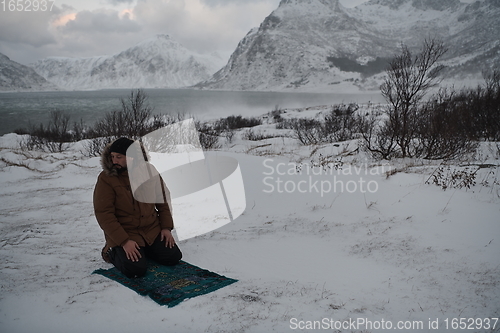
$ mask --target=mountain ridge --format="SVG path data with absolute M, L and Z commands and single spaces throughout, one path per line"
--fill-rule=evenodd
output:
M 71 90 L 118 88 L 170 88 L 193 87 L 201 89 L 273 91 L 350 92 L 378 89 L 383 72 L 391 58 L 399 52 L 402 43 L 417 51 L 425 38 L 439 38 L 450 48 L 442 59 L 445 77 L 452 82 L 466 78 L 478 78 L 483 70 L 500 67 L 500 2 L 496 0 L 487 0 L 466 4 L 456 0 L 370 0 L 353 8 L 344 7 L 339 0 L 281 0 L 278 7 L 267 16 L 258 27 L 251 29 L 240 41 L 225 65 L 218 55 L 201 55 L 188 50 L 165 33 L 156 35 L 116 54 L 84 58 L 49 57 L 38 61 L 30 66 L 49 83 L 42 83 L 34 76 L 12 71 L 3 76 L 4 86 L 11 82 L 20 82 L 19 75 L 33 78 L 33 84 L 23 83 L 19 89 L 52 90 L 57 86 Z
M 19 91 L 42 90 L 57 90 L 57 87 L 38 74 L 31 68 L 16 62 L 12 60 L 7 56 L 1 53 L 0 54 L 0 91 Z
M 444 65 L 448 66 L 446 73 L 449 79 L 471 75 L 478 76 L 482 69 L 491 65 L 500 66 L 500 57 L 493 52 L 498 43 L 500 32 L 500 25 L 496 17 L 500 16 L 499 5 L 490 0 L 479 3 L 465 4 L 457 0 L 372 0 L 352 8 L 346 8 L 337 0 L 282 0 L 277 8 L 256 29 L 252 29 L 240 42 L 226 65 L 209 79 L 195 86 L 202 89 L 241 90 L 295 90 L 308 91 L 319 90 L 323 92 L 354 88 L 363 90 L 378 89 L 376 71 L 382 72 L 380 61 L 391 58 L 399 52 L 401 43 L 408 45 L 412 51 L 417 51 L 425 38 L 433 37 L 444 40 L 450 50 L 443 58 Z
M 159 34 L 145 40 L 127 49 L 113 55 L 82 58 L 51 57 L 40 60 L 31 65 L 38 73 L 49 81 L 66 89 L 76 89 L 135 88 L 177 88 L 189 86 L 209 77 L 222 65 L 221 60 L 212 55 L 200 55 L 190 51 L 167 35 Z

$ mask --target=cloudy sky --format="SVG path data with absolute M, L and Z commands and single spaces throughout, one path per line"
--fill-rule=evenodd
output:
M 157 34 L 168 34 L 189 49 L 202 53 L 217 52 L 226 59 L 250 29 L 259 25 L 278 5 L 281 0 L 51 0 L 32 0 L 31 11 L 19 10 L 13 7 L 9 11 L 9 3 L 29 4 L 28 0 L 5 0 L 5 6 L 0 3 L 0 52 L 14 60 L 23 64 L 28 64 L 40 59 L 51 56 L 82 57 L 115 54 Z M 353 7 L 367 0 L 339 0 L 345 7 Z M 468 3 L 473 0 L 461 0 Z M 38 10 L 34 11 L 36 3 Z

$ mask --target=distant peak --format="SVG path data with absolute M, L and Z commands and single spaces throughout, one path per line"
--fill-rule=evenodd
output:
M 423 10 L 429 9 L 436 10 L 443 10 L 455 7 L 462 3 L 458 0 L 371 0 L 365 3 L 369 5 L 372 4 L 376 4 L 388 7 L 392 9 L 398 9 L 401 5 L 409 3 L 415 8 Z
M 158 34 L 146 39 L 142 42 L 139 44 L 146 43 L 154 43 L 158 42 L 167 41 L 171 42 L 174 40 L 167 34 Z
M 2 53 L 0 53 L 0 59 L 9 60 L 10 60 L 10 58 L 4 54 Z
M 281 0 L 280 5 L 278 6 L 295 5 L 312 5 L 321 4 L 328 7 L 337 8 L 340 4 L 339 0 Z
M 154 36 L 144 40 L 135 45 L 138 46 L 142 46 L 154 44 L 163 45 L 179 45 L 179 43 L 173 39 L 167 34 L 158 34 Z
M 162 39 L 171 40 L 171 37 L 167 34 L 157 34 L 155 37 L 158 39 Z
M 396 9 L 400 7 L 400 6 L 404 4 L 413 1 L 411 0 L 371 0 L 367 2 L 366 5 L 379 5 L 388 7 L 392 9 Z
M 421 9 L 425 9 L 444 10 L 450 8 L 456 7 L 456 6 L 461 4 L 462 3 L 458 0 L 413 0 L 412 5 L 416 8 Z

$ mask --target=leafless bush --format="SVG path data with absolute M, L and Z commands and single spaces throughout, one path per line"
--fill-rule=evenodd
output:
M 184 119 L 184 115 L 152 115 L 153 109 L 149 104 L 147 96 L 143 90 L 132 91 L 127 99 L 120 99 L 121 109 L 109 111 L 91 127 L 85 125 L 82 120 L 74 123 L 71 129 L 69 123 L 70 117 L 60 110 L 51 112 L 48 126 L 41 124 L 37 126 L 31 126 L 29 130 L 18 130 L 30 134 L 29 138 L 22 143 L 22 149 L 28 149 L 47 150 L 51 152 L 59 152 L 64 150 L 69 146 L 69 142 L 73 142 L 88 139 L 84 146 L 84 156 L 98 156 L 107 144 L 120 137 L 128 137 L 134 139 L 138 139 L 151 132 Z
M 322 142 L 324 138 L 323 135 L 323 127 L 321 122 L 315 119 L 298 118 L 300 119 L 291 119 L 289 123 L 290 128 L 293 129 L 295 138 L 299 140 L 303 145 L 307 145 L 318 144 Z
M 234 139 L 235 131 L 233 130 L 227 130 L 223 132 L 223 134 L 226 139 L 227 143 L 232 143 L 233 139 Z
M 242 139 L 246 140 L 255 141 L 259 141 L 261 138 L 257 136 L 255 132 L 251 129 L 249 129 L 245 131 L 242 136 Z
M 275 125 L 276 129 L 293 129 L 295 119 L 287 119 L 280 116 L 281 117 L 276 118 L 276 123 Z
M 473 152 L 477 147 L 477 141 L 471 139 L 468 133 L 467 124 L 464 111 L 455 101 L 455 92 L 443 89 L 418 109 L 416 127 L 412 144 L 414 156 L 421 157 L 427 159 L 452 159 Z
M 462 110 L 464 117 L 464 123 L 466 127 L 468 136 L 473 139 L 481 139 L 495 141 L 500 141 L 500 70 L 495 70 L 492 72 L 483 74 L 485 78 L 485 84 L 472 89 L 464 89 L 454 97 L 454 101 L 458 108 Z
M 272 111 L 268 112 L 268 118 L 272 119 L 275 123 L 278 123 L 282 121 L 283 119 L 281 116 L 281 115 L 284 111 L 281 109 L 280 109 L 279 105 L 275 105 L 275 107 Z
M 373 154 L 376 158 L 387 159 L 398 157 L 396 147 L 396 135 L 393 129 L 388 122 L 383 119 L 382 120 L 376 115 L 370 114 L 368 115 L 359 117 L 359 129 L 364 147 Z
M 441 165 L 431 176 L 427 181 L 427 184 L 431 183 L 436 185 L 440 187 L 444 190 L 451 188 L 459 188 L 457 189 L 465 188 L 469 189 L 476 184 L 476 174 L 479 169 L 478 167 L 472 168 L 467 167 L 463 168 L 454 169 L 450 166 L 446 166 Z
M 84 143 L 84 151 L 81 153 L 85 156 L 90 157 L 100 156 L 102 152 L 106 146 L 107 145 L 116 139 L 116 137 L 108 136 L 104 137 L 99 137 L 91 139 Z
M 70 130 L 71 137 L 71 141 L 75 142 L 83 140 L 87 138 L 89 129 L 84 123 L 81 119 L 80 122 L 74 122 L 73 125 L 72 130 Z
M 219 149 L 221 146 L 219 142 L 221 131 L 210 124 L 205 122 L 196 121 L 195 123 L 199 136 L 199 140 L 202 148 L 206 150 L 215 149 Z
M 448 51 L 443 42 L 435 39 L 425 39 L 420 53 L 414 55 L 406 45 L 402 44 L 401 53 L 397 55 L 390 61 L 385 80 L 381 87 L 381 92 L 389 105 L 384 125 L 380 127 L 380 132 L 376 135 L 390 135 L 383 140 L 384 147 L 373 147 L 372 142 L 368 146 L 378 151 L 383 151 L 385 156 L 396 155 L 403 157 L 411 157 L 415 156 L 413 141 L 416 124 L 418 120 L 418 105 L 430 88 L 436 86 L 438 75 L 444 66 L 437 66 L 438 60 Z M 398 152 L 392 152 L 397 148 Z
M 65 151 L 68 147 L 68 142 L 72 142 L 72 136 L 69 130 L 69 121 L 70 117 L 61 110 L 50 111 L 50 117 L 48 125 L 40 124 L 37 126 L 31 126 L 29 130 L 29 137 L 24 144 L 24 148 L 31 150 L 38 150 L 47 151 L 52 153 Z
M 147 101 L 148 97 L 141 88 L 136 91 L 132 91 L 127 99 L 121 99 L 121 109 L 112 111 L 105 114 L 103 118 L 95 123 L 90 134 L 94 138 L 107 136 L 118 137 L 128 137 L 132 139 L 138 139 L 151 131 L 162 126 L 162 124 L 157 122 L 151 122 L 153 109 Z M 155 129 L 153 125 L 159 126 Z
M 332 143 L 350 140 L 356 137 L 359 130 L 359 117 L 355 114 L 359 107 L 356 103 L 347 105 L 342 104 L 333 106 L 331 110 L 324 117 L 317 119 L 302 118 L 294 119 L 286 119 L 280 118 L 276 125 L 276 129 L 292 129 L 294 132 L 294 137 L 304 145 L 311 145 L 325 143 Z
M 324 118 L 322 133 L 323 131 L 324 140 L 328 143 L 345 141 L 353 139 L 358 131 L 359 125 L 359 119 L 355 116 L 355 112 L 359 109 L 358 105 L 353 103 L 348 105 L 335 105 L 332 109 Z
M 488 128 L 483 119 L 493 120 L 494 116 L 484 117 L 483 96 L 482 89 L 458 92 L 451 90 L 441 90 L 426 102 L 422 101 L 428 90 L 436 85 L 438 81 L 437 77 L 443 67 L 436 64 L 446 51 L 443 42 L 433 39 L 424 41 L 421 53 L 413 55 L 407 47 L 403 44 L 401 54 L 395 56 L 390 63 L 385 81 L 381 88 L 382 95 L 386 98 L 389 106 L 383 118 L 365 117 L 360 122 L 360 130 L 365 145 L 369 151 L 382 158 L 387 159 L 398 157 L 415 157 L 429 159 L 452 159 L 475 150 L 477 146 L 476 140 L 483 135 L 478 133 Z M 494 74 L 487 87 L 495 87 Z M 488 133 L 495 133 L 492 129 Z
M 254 131 L 254 130 L 250 128 L 244 132 L 242 138 L 246 140 L 255 141 L 259 141 L 267 139 L 276 137 L 276 135 L 268 135 L 263 133 L 259 131 Z
M 88 132 L 87 137 L 91 139 L 86 146 L 86 156 L 98 156 L 107 144 L 120 137 L 127 137 L 136 140 L 151 132 L 182 120 L 185 116 L 181 114 L 173 115 L 152 115 L 153 109 L 148 102 L 148 97 L 142 89 L 135 90 L 137 91 L 132 91 L 127 99 L 120 99 L 121 109 L 111 111 L 105 114 L 102 119 L 98 120 Z
M 246 118 L 239 115 L 237 116 L 229 116 L 225 118 L 220 119 L 215 123 L 214 128 L 221 131 L 232 130 L 249 127 L 254 127 L 262 124 L 262 120 L 254 117 Z

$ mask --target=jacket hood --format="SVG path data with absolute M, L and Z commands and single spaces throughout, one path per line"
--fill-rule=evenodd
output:
M 113 163 L 111 157 L 111 147 L 114 141 L 112 141 L 112 142 L 106 145 L 101 154 L 101 158 L 100 162 L 104 172 L 109 175 L 112 176 L 118 176 L 118 170 L 114 168 L 113 167 Z M 135 141 L 134 144 L 138 144 L 140 145 L 144 160 L 149 161 L 150 157 L 148 152 L 145 148 L 143 144 L 138 141 Z
M 118 174 L 118 170 L 114 168 L 113 167 L 113 163 L 111 159 L 111 146 L 113 142 L 110 143 L 104 148 L 101 154 L 101 158 L 100 162 L 104 172 L 108 175 L 115 176 L 119 175 Z

